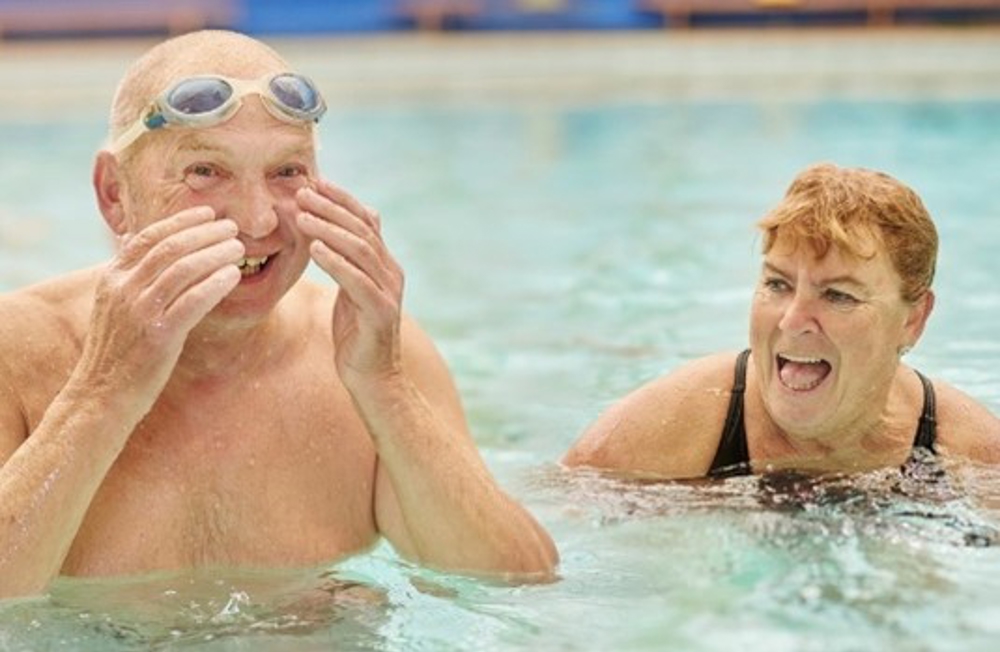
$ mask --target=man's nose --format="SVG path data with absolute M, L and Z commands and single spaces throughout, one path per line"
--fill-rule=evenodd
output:
M 819 331 L 819 326 L 817 321 L 816 306 L 816 301 L 802 292 L 795 292 L 785 306 L 784 312 L 779 323 L 779 329 L 794 334 L 798 334 Z
M 254 239 L 259 239 L 267 236 L 277 228 L 278 218 L 276 207 L 277 199 L 263 183 L 246 183 L 238 190 L 238 196 L 233 198 L 228 213 L 228 217 L 237 223 L 242 234 Z

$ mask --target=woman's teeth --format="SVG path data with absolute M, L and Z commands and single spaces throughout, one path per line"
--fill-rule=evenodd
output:
M 779 355 L 777 359 L 779 380 L 786 388 L 796 391 L 808 391 L 820 385 L 830 372 L 832 368 L 830 364 L 821 358 L 799 356 Z

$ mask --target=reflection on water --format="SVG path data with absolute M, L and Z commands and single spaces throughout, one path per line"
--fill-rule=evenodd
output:
M 387 546 L 328 568 L 288 571 L 200 571 L 111 580 L 60 579 L 45 598 L 0 602 L 0 649 L 7 651 L 55 648 L 81 650 L 303 650 L 724 649 L 854 650 L 874 643 L 910 649 L 948 649 L 949 633 L 961 630 L 964 651 L 995 636 L 997 575 L 983 570 L 999 564 L 1000 473 L 988 468 L 927 466 L 925 474 L 891 469 L 855 475 L 811 476 L 789 473 L 722 480 L 658 481 L 616 478 L 585 470 L 539 469 L 525 479 L 562 546 L 561 580 L 547 585 L 511 585 L 436 573 L 400 561 Z M 942 628 L 928 648 L 918 646 L 929 623 Z
M 122 580 L 61 579 L 45 599 L 11 602 L 0 611 L 5 626 L 0 638 L 0 650 L 35 649 L 41 639 L 68 649 L 158 649 L 197 646 L 212 643 L 224 650 L 228 639 L 269 641 L 270 645 L 289 640 L 326 640 L 356 648 L 375 643 L 379 624 L 386 618 L 386 596 L 376 587 L 334 573 L 205 571 Z
M 995 490 L 981 479 L 990 475 L 991 469 L 949 464 L 928 454 L 911 460 L 903 469 L 890 468 L 859 474 L 812 474 L 794 471 L 784 471 L 717 481 L 709 479 L 670 481 L 624 478 L 577 470 L 558 480 L 569 485 L 572 505 L 586 506 L 602 526 L 637 518 L 689 516 L 703 512 L 732 523 L 740 523 L 752 530 L 778 522 L 789 530 L 786 538 L 795 539 L 797 528 L 805 532 L 818 525 L 825 534 L 833 535 L 832 524 L 847 535 L 868 534 L 892 538 L 925 539 L 933 543 L 985 547 L 1000 542 L 1000 533 L 991 523 L 989 512 L 976 505 L 980 502 L 993 503 Z
M 853 650 L 862 649 L 987 649 L 996 627 L 982 617 L 1000 614 L 992 597 L 1000 587 L 994 568 L 1000 561 L 998 542 L 1000 472 L 979 467 L 932 467 L 907 474 L 893 468 L 864 474 L 819 477 L 788 473 L 715 481 L 663 482 L 615 478 L 587 472 L 555 473 L 538 481 L 552 493 L 559 484 L 569 493 L 572 518 L 589 524 L 592 533 L 577 533 L 567 556 L 568 565 L 615 570 L 590 584 L 603 584 L 608 593 L 620 593 L 623 607 L 642 605 L 632 610 L 639 648 L 657 649 L 654 641 L 671 641 L 685 649 Z M 659 617 L 648 615 L 652 604 L 659 605 Z
M 285 571 L 238 571 L 218 569 L 124 579 L 60 579 L 46 597 L 0 602 L 0 650 L 7 652 L 54 648 L 78 650 L 233 650 L 476 650 L 479 642 L 532 634 L 535 628 L 513 609 L 483 599 L 486 592 L 499 590 L 513 596 L 519 589 L 442 574 L 409 565 L 384 548 L 367 558 L 352 559 L 332 569 Z

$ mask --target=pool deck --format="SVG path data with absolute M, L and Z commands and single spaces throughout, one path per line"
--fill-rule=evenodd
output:
M 792 100 L 825 97 L 893 99 L 934 98 L 1000 99 L 1000 27 L 974 28 L 735 30 L 551 33 L 414 34 L 326 38 L 269 39 L 294 65 L 318 80 L 332 105 L 364 106 L 392 101 L 484 103 L 494 99 L 536 101 L 573 101 L 611 97 L 638 101 L 674 97 L 682 99 L 785 98 Z M 105 112 L 116 82 L 128 63 L 155 41 L 139 40 L 8 42 L 0 44 L 0 115 L 4 119 L 47 119 L 66 113 L 89 117 Z

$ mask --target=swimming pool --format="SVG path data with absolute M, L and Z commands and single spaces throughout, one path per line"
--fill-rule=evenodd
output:
M 389 98 L 377 80 L 346 86 L 324 126 L 323 168 L 383 212 L 388 239 L 408 272 L 407 306 L 435 337 L 456 375 L 476 437 L 494 473 L 550 528 L 563 554 L 560 582 L 542 586 L 510 587 L 429 572 L 401 563 L 386 546 L 330 567 L 293 571 L 210 571 L 113 580 L 60 580 L 44 598 L 0 603 L 0 649 L 395 650 L 992 650 L 1000 632 L 1000 546 L 990 546 L 1000 525 L 1000 471 L 963 469 L 949 483 L 908 481 L 888 472 L 817 483 L 746 478 L 722 483 L 627 483 L 559 469 L 555 462 L 591 419 L 616 398 L 656 374 L 709 351 L 744 347 L 749 297 L 757 265 L 753 220 L 777 200 L 796 171 L 816 159 L 883 168 L 919 189 L 942 235 L 936 314 L 909 361 L 929 375 L 949 380 L 1000 412 L 1000 294 L 995 249 L 1000 240 L 1000 86 L 953 85 L 969 69 L 929 71 L 926 84 L 899 84 L 887 71 L 884 85 L 846 85 L 831 62 L 823 84 L 805 79 L 791 93 L 780 76 L 772 93 L 721 84 L 692 92 L 692 84 L 748 66 L 717 57 L 692 76 L 643 89 L 559 87 L 518 93 L 506 82 L 489 87 L 454 86 Z M 0 113 L 0 289 L 101 260 L 107 243 L 88 189 L 90 155 L 101 136 L 100 105 L 76 112 Z M 959 37 L 937 55 L 999 58 L 996 49 Z M 312 54 L 309 73 L 343 80 L 344 59 Z M 771 39 L 764 54 L 789 45 Z M 930 55 L 916 41 L 913 57 Z

